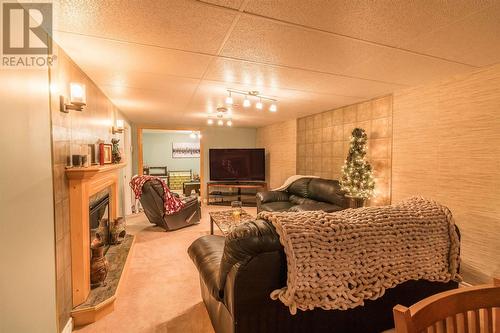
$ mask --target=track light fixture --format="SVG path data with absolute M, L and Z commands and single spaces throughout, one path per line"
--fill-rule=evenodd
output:
M 217 123 L 218 126 L 223 126 L 224 124 L 224 118 L 229 119 L 226 123 L 227 126 L 232 126 L 232 122 L 231 118 L 232 116 L 231 109 L 224 107 L 218 107 L 215 115 L 213 116 L 210 114 L 208 115 L 207 124 L 209 125 L 213 125 L 214 123 L 214 119 L 212 118 L 215 116 Z
M 246 91 L 234 89 L 227 89 L 228 95 L 226 99 L 226 104 L 231 107 L 234 103 L 232 95 L 233 93 L 236 94 L 244 95 L 243 107 L 247 108 L 251 106 L 250 97 L 258 98 L 258 102 L 254 105 L 258 110 L 262 110 L 264 106 L 263 101 L 264 100 L 272 102 L 268 110 L 272 112 L 277 112 L 277 105 L 276 107 L 277 100 L 274 98 L 260 94 L 260 92 L 255 90 L 251 91 Z
M 227 105 L 233 105 L 233 101 L 234 102 L 232 97 L 231 95 L 231 91 L 228 91 L 228 98 L 227 96 L 225 101 Z
M 251 103 L 247 96 L 245 95 L 244 101 L 243 102 L 243 106 L 247 108 L 251 106 Z
M 200 132 L 195 131 L 191 131 L 190 136 L 191 139 L 197 139 L 195 138 L 201 139 L 202 136 Z
M 260 99 L 259 102 L 256 103 L 256 107 L 258 110 L 262 110 L 263 106 L 262 99 Z

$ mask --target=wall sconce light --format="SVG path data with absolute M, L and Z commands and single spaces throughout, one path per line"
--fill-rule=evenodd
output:
M 67 113 L 71 110 L 78 111 L 82 111 L 84 106 L 86 106 L 86 90 L 85 85 L 77 83 L 70 83 L 70 98 L 69 103 L 66 103 L 66 100 L 64 96 L 60 96 L 60 111 Z
M 120 119 L 117 119 L 116 122 L 116 126 L 113 126 L 112 129 L 112 134 L 123 133 L 124 131 L 124 120 Z

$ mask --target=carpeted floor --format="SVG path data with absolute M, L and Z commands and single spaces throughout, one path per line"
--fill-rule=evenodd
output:
M 127 222 L 127 231 L 136 235 L 136 240 L 128 270 L 121 284 L 114 312 L 92 324 L 79 328 L 75 332 L 84 333 L 92 332 L 123 333 L 131 332 L 186 333 L 213 333 L 209 318 L 201 299 L 198 274 L 187 253 L 188 246 L 198 237 L 208 234 L 210 229 L 208 211 L 226 209 L 229 207 L 205 206 L 202 208 L 203 216 L 201 224 L 172 232 L 166 232 L 150 224 L 145 216 L 141 214 L 128 217 Z M 256 208 L 247 208 L 248 213 L 256 215 Z

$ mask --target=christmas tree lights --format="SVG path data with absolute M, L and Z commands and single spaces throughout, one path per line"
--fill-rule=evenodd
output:
M 366 154 L 367 136 L 366 131 L 360 128 L 355 128 L 352 132 L 350 143 L 350 147 L 347 158 L 342 168 L 342 177 L 340 182 L 341 188 L 346 194 L 348 196 L 355 198 L 368 199 L 373 197 L 375 185 L 372 168 L 368 161 L 365 158 Z

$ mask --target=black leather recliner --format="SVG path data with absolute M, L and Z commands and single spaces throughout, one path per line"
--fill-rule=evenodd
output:
M 142 206 L 147 217 L 151 223 L 163 228 L 167 231 L 170 231 L 193 225 L 200 222 L 201 216 L 201 205 L 196 196 L 187 197 L 183 199 L 184 205 L 183 209 L 176 213 L 171 215 L 167 215 L 164 213 L 163 192 L 163 187 L 158 181 L 150 180 L 143 184 L 140 200 Z
M 348 204 L 337 180 L 333 180 L 318 178 L 300 178 L 294 182 L 284 191 L 270 191 L 257 193 L 257 212 L 264 211 L 274 211 L 272 212 L 285 211 L 298 212 L 303 211 L 322 210 L 326 212 L 333 212 L 348 208 Z
M 213 327 L 217 333 L 325 333 L 379 333 L 393 327 L 392 308 L 398 304 L 409 306 L 431 295 L 458 287 L 458 283 L 451 281 L 446 283 L 417 280 L 408 281 L 386 291 L 384 295 L 378 299 L 365 301 L 365 305 L 347 310 L 330 310 L 316 309 L 309 311 L 298 311 L 296 315 L 291 315 L 288 308 L 279 301 L 271 300 L 270 296 L 271 292 L 286 285 L 287 275 L 286 257 L 274 227 L 266 221 L 258 220 L 240 225 L 226 237 L 213 235 L 204 236 L 198 239 L 189 247 L 188 252 L 199 271 L 202 297 L 208 311 Z

